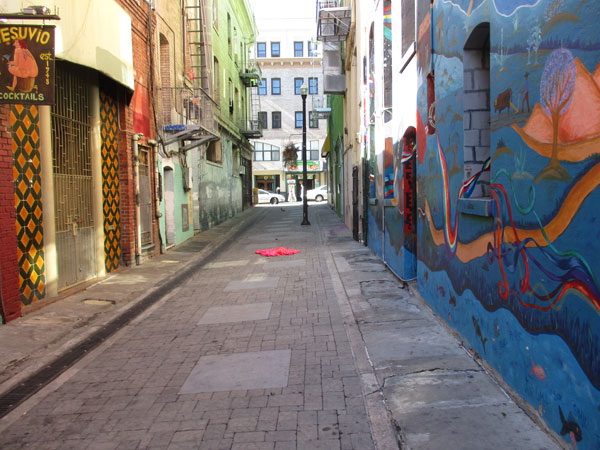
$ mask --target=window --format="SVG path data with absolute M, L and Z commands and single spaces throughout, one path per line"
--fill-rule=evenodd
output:
M 318 161 L 320 158 L 320 154 L 319 141 L 317 140 L 312 140 L 308 142 L 307 155 L 308 160 L 314 161 Z
M 462 197 L 482 198 L 490 196 L 490 170 L 483 170 L 487 164 L 489 168 L 490 150 L 490 50 L 489 44 L 490 32 L 489 23 L 480 23 L 472 32 L 464 45 L 463 70 L 463 94 L 464 166 L 464 181 L 477 176 L 473 189 Z M 502 99 L 510 110 L 509 101 Z
M 303 126 L 303 115 L 302 111 L 296 111 L 295 114 L 295 128 L 302 128 Z
M 280 57 L 280 42 L 271 42 L 271 57 Z
M 313 111 L 310 111 L 309 114 L 309 127 L 312 128 L 319 128 L 319 120 L 316 116 Z
M 236 86 L 235 90 L 234 99 L 235 104 L 234 102 L 235 107 L 238 112 L 241 110 L 240 97 L 239 89 Z
M 213 85 L 215 100 L 219 101 L 220 97 L 220 77 L 219 62 L 217 58 L 215 56 L 214 61 L 214 71 L 213 75 L 214 77 L 213 81 Z
M 227 15 L 227 30 L 228 50 L 230 57 L 232 54 L 232 33 L 231 18 L 228 12 Z
M 266 43 L 264 42 L 258 42 L 257 45 L 257 57 L 266 57 Z
M 309 94 L 312 95 L 317 95 L 318 93 L 318 78 L 309 78 L 308 81 Z
M 281 93 L 281 82 L 280 78 L 273 78 L 271 82 L 271 94 L 274 95 L 280 95 Z
M 317 161 L 320 159 L 319 148 L 319 140 L 312 140 L 307 143 L 307 147 L 306 151 L 307 161 Z M 297 150 L 297 157 L 298 161 L 302 161 L 302 148 L 301 144 L 295 144 Z
M 234 111 L 234 95 L 233 84 L 231 79 L 230 78 L 228 82 L 229 90 L 229 111 L 230 115 L 233 115 Z
M 259 123 L 262 129 L 267 129 L 268 127 L 268 113 L 266 112 L 264 112 L 260 111 L 262 112 L 258 112 L 258 117 Z
M 218 0 L 213 0 L 213 9 L 212 13 L 213 19 L 213 25 L 218 31 Z
M 258 142 L 254 142 L 254 161 L 280 161 L 280 148 L 266 143 Z
M 258 94 L 261 95 L 267 95 L 267 81 L 266 79 L 262 79 L 260 84 L 258 87 Z
M 300 89 L 304 82 L 304 79 L 302 78 L 294 78 L 294 84 L 295 94 L 297 95 L 301 95 L 301 93 Z
M 217 140 L 218 141 L 213 141 L 209 143 L 206 153 L 206 159 L 213 162 L 220 163 L 222 162 L 221 141 Z
M 273 112 L 272 113 L 272 127 L 273 129 L 277 129 L 281 128 L 281 112 L 275 111 Z
M 299 41 L 295 41 L 297 42 L 294 42 L 294 57 L 303 57 L 303 42 Z
M 317 44 L 314 42 L 308 41 L 307 44 L 307 56 L 310 57 L 314 57 L 316 56 Z

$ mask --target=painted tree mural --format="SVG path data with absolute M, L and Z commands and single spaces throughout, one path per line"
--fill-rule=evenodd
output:
M 576 76 L 575 61 L 573 56 L 569 50 L 560 48 L 554 51 L 549 55 L 544 68 L 540 85 L 540 103 L 545 113 L 552 119 L 552 150 L 550 162 L 547 167 L 542 170 L 536 179 L 547 179 L 570 180 L 570 175 L 560 164 L 558 160 L 558 137 L 560 117 L 570 105 L 575 87 Z

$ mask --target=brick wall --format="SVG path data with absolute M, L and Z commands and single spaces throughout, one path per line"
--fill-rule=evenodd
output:
M 119 105 L 120 111 L 120 121 L 119 146 L 119 171 L 121 191 L 120 205 L 121 219 L 121 244 L 123 265 L 132 265 L 135 261 L 136 229 L 136 204 L 132 138 L 135 133 L 139 131 L 134 129 L 134 106 L 130 98 L 128 104 L 123 103 Z M 119 0 L 119 3 L 130 16 L 132 23 L 132 47 L 136 89 L 145 89 L 148 94 L 148 109 L 149 131 L 139 143 L 147 143 L 148 140 L 156 138 L 153 104 L 153 94 L 154 89 L 151 78 L 150 43 L 155 47 L 160 44 L 149 38 L 150 31 L 148 24 L 150 19 L 152 32 L 156 29 L 156 21 L 153 13 L 149 16 L 149 5 L 146 1 L 126 0 Z M 156 252 L 160 248 L 159 244 L 158 221 L 153 213 L 153 238 L 156 245 Z M 154 171 L 151 172 L 152 186 L 155 186 Z M 151 154 L 151 167 L 155 164 L 153 156 Z M 154 61 L 154 66 L 158 65 L 160 61 Z
M 11 130 L 9 113 L 10 109 L 9 105 L 0 105 L 0 246 L 2 250 L 0 254 L 0 284 L 2 303 L 2 315 L 6 322 L 21 316 L 21 305 L 20 300 L 17 252 L 15 203 L 13 176 L 13 156 Z
M 464 94 L 464 112 L 463 116 L 464 138 L 464 156 L 465 180 L 481 169 L 486 159 L 490 157 L 490 78 L 489 51 L 479 49 L 475 50 L 465 50 L 463 59 L 464 69 L 463 88 Z M 489 171 L 481 175 L 471 197 L 480 197 L 489 196 Z

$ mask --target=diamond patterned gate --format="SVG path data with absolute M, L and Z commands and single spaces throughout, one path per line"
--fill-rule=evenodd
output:
M 120 201 L 119 190 L 119 166 L 117 136 L 118 128 L 118 117 L 116 101 L 101 90 L 100 95 L 100 101 L 102 172 L 103 205 L 104 225 L 104 238 L 105 268 L 107 272 L 111 272 L 120 266 L 121 251 L 120 242 L 120 218 L 119 205 Z
M 10 120 L 12 131 L 12 141 L 13 147 L 15 195 L 17 242 L 17 247 L 19 266 L 19 280 L 21 299 L 21 304 L 28 305 L 44 297 L 45 293 L 45 277 L 42 210 L 41 169 L 39 138 L 38 110 L 36 106 L 22 105 L 12 105 L 10 111 Z

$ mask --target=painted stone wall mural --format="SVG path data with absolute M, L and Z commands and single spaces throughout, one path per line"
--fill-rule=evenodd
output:
M 542 419 L 574 449 L 600 449 L 600 258 L 600 123 L 600 36 L 597 32 L 600 4 L 593 0 L 440 0 L 433 4 L 430 20 L 421 15 L 416 28 L 427 26 L 426 20 L 435 25 L 432 35 L 431 67 L 420 59 L 417 122 L 417 244 L 419 289 L 431 306 L 468 341 L 472 351 L 496 369 L 516 392 L 537 409 Z M 474 137 L 466 131 L 476 118 L 466 106 L 473 101 L 465 86 L 479 83 L 477 70 L 467 80 L 465 43 L 480 24 L 489 24 L 489 120 L 480 133 L 489 135 L 490 159 L 475 170 L 469 172 L 465 147 L 483 145 L 466 142 Z M 431 68 L 435 74 L 435 133 L 428 134 L 427 76 Z M 468 197 L 475 176 L 486 171 L 490 173 L 488 194 L 476 199 Z

